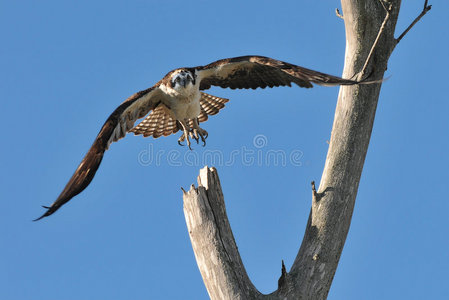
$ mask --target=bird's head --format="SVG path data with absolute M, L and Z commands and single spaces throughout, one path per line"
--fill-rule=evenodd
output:
M 174 73 L 171 79 L 171 87 L 175 89 L 176 90 L 183 88 L 184 89 L 190 85 L 188 84 L 195 85 L 195 74 L 194 74 L 190 71 L 186 69 L 183 69 L 178 72 Z

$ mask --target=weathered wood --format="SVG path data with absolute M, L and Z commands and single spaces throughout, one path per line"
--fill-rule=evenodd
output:
M 192 186 L 188 193 L 184 192 L 184 211 L 188 229 L 199 268 L 211 299 L 325 299 L 328 294 L 349 229 L 359 183 L 371 135 L 381 83 L 367 85 L 345 86 L 340 89 L 335 115 L 329 148 L 319 188 L 312 182 L 312 206 L 302 244 L 291 269 L 288 273 L 283 265 L 278 290 L 268 295 L 261 294 L 250 281 L 243 265 L 226 215 L 225 206 L 219 178 L 215 169 L 206 167 L 201 170 L 198 180 L 198 188 Z M 363 69 L 363 74 L 359 74 L 359 79 L 369 73 L 373 79 L 383 78 L 389 58 L 398 41 L 393 37 L 401 1 L 399 0 L 384 1 L 384 6 L 380 1 L 370 0 L 342 0 L 343 17 L 345 24 L 347 41 L 343 77 L 348 79 Z
M 233 236 L 226 213 L 224 199 L 220 183 L 216 169 L 205 167 L 200 172 L 198 179 L 198 189 L 192 185 L 189 191 L 184 193 L 184 213 L 196 260 L 211 299 L 255 299 L 260 294 L 251 282 L 244 267 Z

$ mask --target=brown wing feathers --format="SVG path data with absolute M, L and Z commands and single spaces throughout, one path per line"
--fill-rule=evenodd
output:
M 126 110 L 151 92 L 154 88 L 151 88 L 137 93 L 130 97 L 119 106 L 108 118 L 102 127 L 94 142 L 71 178 L 55 202 L 49 207 L 44 206 L 48 210 L 41 216 L 33 221 L 39 220 L 52 214 L 72 198 L 84 190 L 89 185 L 98 169 L 103 157 L 104 153 L 107 149 L 110 143 L 119 139 L 125 135 L 130 123 L 134 123 L 135 119 L 143 117 L 148 111 L 143 111 L 151 107 L 151 101 L 140 106 L 134 112 Z
M 311 88 L 313 83 L 324 85 L 351 85 L 361 83 L 356 81 L 345 79 L 305 68 L 277 60 L 271 58 L 259 56 L 244 56 L 233 58 L 220 60 L 205 66 L 198 68 L 204 73 L 204 77 L 201 82 L 200 89 L 203 90 L 208 89 L 212 86 L 219 86 L 223 88 L 240 89 L 251 89 L 281 86 L 289 86 L 294 83 L 301 87 Z
M 226 103 L 230 100 L 229 99 L 223 98 L 218 97 L 201 92 L 200 104 L 202 109 L 208 115 L 214 115 L 218 113 L 220 109 L 224 108 Z M 202 121 L 200 120 L 200 122 L 204 122 Z
M 152 136 L 155 138 L 157 138 L 163 135 L 167 136 L 173 133 L 176 133 L 179 129 L 175 119 L 172 118 L 167 107 L 161 103 L 142 121 L 130 131 L 137 135 L 141 134 L 145 137 Z

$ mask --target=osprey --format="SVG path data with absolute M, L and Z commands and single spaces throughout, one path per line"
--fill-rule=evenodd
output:
M 303 88 L 311 88 L 313 83 L 326 86 L 349 85 L 377 82 L 355 81 L 326 74 L 263 56 L 244 56 L 219 60 L 204 66 L 176 69 L 170 72 L 152 87 L 136 93 L 127 99 L 113 111 L 102 127 L 93 144 L 58 198 L 50 207 L 43 206 L 48 210 L 34 221 L 39 220 L 52 214 L 72 198 L 84 190 L 91 182 L 102 160 L 105 151 L 109 148 L 110 144 L 124 137 L 128 132 L 132 132 L 136 135 L 151 136 L 157 138 L 163 135 L 167 136 L 182 129 L 182 134 L 178 141 L 181 146 L 184 140 L 190 149 L 191 144 L 190 139 L 194 139 L 198 143 L 199 139 L 205 144 L 208 134 L 206 130 L 200 128 L 199 123 L 206 121 L 209 115 L 215 115 L 224 107 L 228 99 L 213 96 L 203 92 L 213 86 L 235 89 L 250 89 L 284 86 L 291 86 L 291 82 Z M 148 115 L 149 115 L 135 127 L 134 122 Z

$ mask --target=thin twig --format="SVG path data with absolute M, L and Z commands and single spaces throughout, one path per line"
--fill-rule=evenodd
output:
M 386 15 L 383 21 L 379 30 L 376 38 L 372 46 L 365 62 L 359 74 L 363 76 L 363 75 L 370 60 L 376 46 L 379 40 L 381 35 L 383 32 L 385 28 L 385 26 L 390 16 L 390 12 L 392 8 L 392 7 L 391 3 L 387 10 L 385 4 L 381 1 L 383 0 L 379 0 L 379 1 L 383 7 L 386 12 Z
M 338 8 L 335 9 L 336 15 L 336 16 L 342 19 L 344 19 L 343 15 L 341 14 Z
M 426 5 L 428 4 L 428 0 L 425 0 L 424 7 L 422 11 L 408 27 L 396 40 L 396 43 L 399 43 L 401 40 L 416 23 L 431 9 L 432 5 Z

